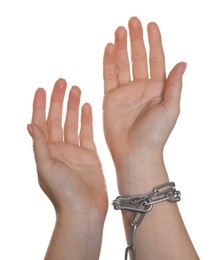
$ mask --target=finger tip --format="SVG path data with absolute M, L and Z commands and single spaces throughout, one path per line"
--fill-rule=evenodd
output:
M 135 20 L 133 21 L 138 20 L 139 22 L 139 18 L 136 16 L 131 16 L 129 20 L 130 21 Z
M 184 74 L 186 70 L 187 66 L 187 62 L 183 62 L 185 61 L 181 62 L 182 66 L 182 74 Z
M 130 27 L 131 25 L 134 26 L 139 24 L 140 23 L 141 23 L 138 17 L 137 16 L 133 16 L 129 19 L 128 23 Z
M 112 55 L 115 51 L 115 45 L 112 43 L 108 43 L 105 48 L 105 53 L 104 51 L 105 55 Z
M 106 50 L 113 49 L 114 48 L 114 44 L 110 42 L 108 43 L 107 44 L 105 48 Z
M 92 108 L 90 104 L 91 103 L 85 102 L 87 103 L 84 103 L 82 108 L 86 111 L 88 111 L 92 110 Z
M 153 21 L 150 21 L 148 24 L 148 26 L 157 26 L 157 23 Z
M 33 139 L 34 133 L 32 124 L 28 124 L 27 127 L 28 132 Z
M 106 46 L 104 51 L 103 62 L 104 65 L 113 64 L 115 63 L 115 45 L 112 43 L 108 43 Z
M 33 107 L 36 108 L 40 109 L 44 109 L 46 104 L 46 93 L 45 89 L 41 88 L 38 88 L 35 93 L 33 103 Z
M 160 30 L 159 29 L 158 24 L 156 22 L 152 21 L 148 23 L 147 27 L 148 31 Z
M 61 84 L 66 84 L 67 83 L 65 79 L 61 77 L 59 78 L 58 78 L 57 82 L 59 82 Z
M 76 95 L 79 96 L 81 95 L 81 89 L 76 85 L 72 86 L 72 87 L 70 91 L 71 92 Z
M 184 74 L 185 71 L 187 67 L 187 63 L 184 61 L 177 63 L 174 68 L 176 71 L 179 71 L 179 73 Z
M 120 37 L 120 38 L 125 36 L 127 33 L 127 31 L 124 26 L 120 26 L 116 29 L 115 34 L 116 37 Z
M 41 87 L 37 88 L 37 89 L 35 93 L 37 95 L 41 96 L 45 96 L 46 92 L 44 88 Z
M 55 84 L 61 89 L 66 89 L 67 85 L 67 81 L 63 78 L 59 78 L 56 82 Z

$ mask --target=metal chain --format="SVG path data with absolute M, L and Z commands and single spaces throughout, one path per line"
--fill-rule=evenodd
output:
M 125 260 L 127 260 L 130 252 L 130 260 L 136 260 L 136 250 L 134 244 L 137 227 L 139 226 L 146 214 L 152 209 L 154 204 L 166 201 L 173 202 L 177 202 L 181 200 L 181 192 L 176 190 L 174 182 L 169 182 L 155 187 L 153 191 L 146 194 L 147 195 L 124 196 L 119 196 L 113 201 L 113 205 L 115 210 L 126 210 L 134 212 L 133 216 L 130 220 L 130 235 L 127 246 L 125 250 Z

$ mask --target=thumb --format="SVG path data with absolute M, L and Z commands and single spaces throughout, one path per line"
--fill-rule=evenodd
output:
M 27 127 L 28 130 L 33 139 L 33 144 L 35 160 L 37 165 L 37 168 L 41 168 L 52 163 L 53 162 L 52 159 L 51 154 L 49 149 L 47 140 L 45 135 L 43 131 L 37 125 L 33 124 L 29 124 Z
M 179 107 L 181 97 L 182 83 L 182 77 L 186 69 L 187 63 L 183 62 L 179 62 L 181 63 L 176 64 L 169 74 L 169 75 L 166 81 L 166 85 L 164 93 L 164 103 L 168 105 L 174 106 L 178 106 Z

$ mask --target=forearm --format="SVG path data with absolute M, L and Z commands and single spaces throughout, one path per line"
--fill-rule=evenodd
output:
M 177 259 L 190 260 L 199 259 L 196 253 L 185 228 L 178 210 L 177 205 L 166 202 L 154 206 L 152 210 L 148 213 L 146 215 L 139 227 L 137 228 L 135 240 L 134 244 L 136 249 L 136 259 L 161 259 L 165 260 L 172 259 Z M 130 227 L 129 223 L 132 216 L 133 215 L 123 211 L 123 217 L 127 240 L 130 236 Z
M 188 260 L 199 259 L 189 237 L 183 222 L 176 203 L 171 203 L 166 201 L 166 202 L 159 203 L 153 206 L 152 210 L 146 214 L 142 222 L 137 229 L 134 246 L 136 247 L 136 259 L 161 259 L 165 260 L 172 259 L 179 259 Z M 124 158 L 124 161 L 116 165 L 119 191 L 121 195 L 130 195 L 145 194 L 152 191 L 157 186 L 169 181 L 168 175 L 165 168 L 163 160 L 160 155 L 159 159 L 151 156 L 151 157 L 140 159 L 137 162 L 134 157 L 130 158 Z M 134 213 L 126 211 L 122 211 L 123 218 L 126 235 L 128 242 L 130 238 L 130 220 Z
M 72 217 L 72 214 L 66 214 L 58 215 L 57 218 L 54 231 L 44 260 L 56 260 L 60 259 L 65 260 L 89 260 L 98 260 L 99 258 L 101 246 L 103 227 L 103 221 L 90 214 L 88 212 L 84 214 L 83 219 L 81 219 Z

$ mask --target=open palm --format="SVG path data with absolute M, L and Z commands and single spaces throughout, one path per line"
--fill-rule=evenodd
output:
M 69 97 L 65 122 L 64 127 L 62 127 L 62 108 L 66 87 L 66 83 L 63 79 L 59 79 L 56 83 L 52 93 L 49 111 L 47 121 L 45 117 L 46 97 L 45 91 L 42 88 L 37 90 L 34 98 L 32 124 L 28 126 L 29 131 L 32 135 L 34 139 L 34 150 L 40 186 L 51 200 L 58 211 L 61 210 L 70 209 L 74 212 L 84 212 L 90 208 L 94 208 L 101 214 L 105 216 L 107 209 L 107 196 L 105 182 L 100 162 L 93 139 L 92 118 L 91 108 L 89 104 L 84 104 L 82 108 L 81 119 L 81 129 L 78 136 L 78 121 L 80 98 L 80 89 L 77 87 L 73 87 L 70 92 Z
M 110 43 L 106 46 L 104 56 L 104 88 L 105 92 L 104 101 L 104 130 L 107 143 L 114 160 L 115 161 L 130 154 L 142 152 L 142 148 L 145 150 L 162 150 L 176 122 L 179 112 L 179 108 L 181 89 L 181 81 L 186 65 L 184 62 L 177 64 L 166 79 L 164 52 L 162 45 L 160 32 L 158 26 L 154 23 L 148 24 L 148 36 L 150 49 L 149 54 L 149 67 L 147 61 L 148 59 L 143 39 L 143 30 L 140 22 L 135 16 L 129 20 L 129 27 L 132 63 L 132 78 L 131 80 L 130 65 L 127 48 L 127 30 L 123 27 L 119 27 L 115 33 L 115 44 Z

